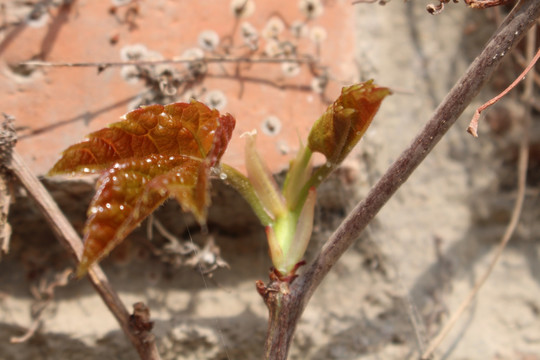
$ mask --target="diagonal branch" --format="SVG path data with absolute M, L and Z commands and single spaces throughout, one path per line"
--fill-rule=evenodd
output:
M 358 204 L 333 234 L 302 279 L 293 285 L 291 290 L 295 293 L 304 293 L 303 307 L 325 275 L 352 243 L 356 240 L 367 225 L 397 190 L 408 178 L 429 153 L 462 113 L 502 61 L 501 53 L 506 53 L 519 42 L 540 15 L 540 1 L 534 0 L 524 0 L 522 5 L 510 14 L 491 38 L 481 53 L 474 61 L 466 72 L 458 81 L 435 111 L 431 118 L 425 126 L 409 146 L 391 166 L 370 191 L 366 198 Z
M 323 279 L 344 252 L 348 249 L 379 211 L 420 164 L 466 108 L 502 61 L 501 53 L 507 53 L 518 43 L 540 15 L 540 0 L 524 0 L 514 8 L 494 34 L 463 76 L 458 81 L 435 111 L 431 118 L 410 145 L 392 165 L 370 191 L 366 198 L 358 204 L 333 234 L 309 267 L 304 275 L 299 277 L 289 288 L 274 281 L 265 287 L 260 282 L 256 285 L 263 296 L 270 311 L 269 331 L 265 351 L 266 359 L 286 359 L 290 343 L 297 323 L 310 298 Z
M 9 167 L 13 173 L 36 202 L 42 213 L 51 227 L 54 233 L 71 256 L 78 263 L 81 257 L 83 250 L 83 245 L 82 241 L 77 233 L 63 214 L 48 192 L 41 183 L 26 165 L 16 151 L 13 151 Z M 90 281 L 109 309 L 118 321 L 124 332 L 143 360 L 159 360 L 160 358 L 154 341 L 149 341 L 147 337 L 143 338 L 139 332 L 132 328 L 130 320 L 130 315 L 117 294 L 112 287 L 107 278 L 99 266 L 94 266 L 88 273 Z

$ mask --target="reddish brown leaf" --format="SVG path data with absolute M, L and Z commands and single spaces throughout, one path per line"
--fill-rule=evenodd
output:
M 378 87 L 371 80 L 366 82 L 343 88 L 342 92 L 340 96 L 315 123 L 308 137 L 308 146 L 311 151 L 323 153 L 329 163 L 340 163 L 358 142 L 365 132 L 379 108 L 382 101 L 385 97 L 391 93 L 388 88 Z
M 225 134 L 216 143 L 225 143 L 225 148 L 235 123 L 234 118 L 228 114 L 220 116 L 218 110 L 212 110 L 202 103 L 198 102 L 191 103 L 177 103 L 166 105 L 150 105 L 132 111 L 125 115 L 125 120 L 112 124 L 108 127 L 90 134 L 87 140 L 72 146 L 65 150 L 62 157 L 50 171 L 49 175 L 63 174 L 67 173 L 78 174 L 92 173 L 103 170 L 113 165 L 116 161 L 133 157 L 138 158 L 152 154 L 173 155 L 180 154 L 204 159 L 214 144 L 215 132 L 220 123 L 225 129 L 218 131 Z M 223 148 L 223 144 L 217 147 Z M 223 154 L 222 150 L 219 155 Z
M 210 152 L 207 156 L 209 162 L 209 166 L 213 166 L 219 162 L 225 151 L 231 138 L 235 125 L 235 119 L 229 114 L 225 114 L 220 117 L 220 125 L 215 131 L 213 142 L 213 146 Z
M 204 223 L 209 202 L 209 180 L 211 167 L 218 163 L 226 148 L 235 125 L 235 119 L 229 114 L 220 116 L 217 110 L 211 110 L 200 102 L 170 104 L 165 106 L 153 105 L 127 113 L 124 120 L 89 135 L 88 140 L 68 148 L 49 174 L 70 173 L 89 173 L 105 170 L 98 180 L 96 193 L 91 204 L 85 229 L 85 244 L 84 253 L 78 271 L 79 276 L 84 274 L 89 266 L 106 255 L 119 243 L 145 218 L 170 196 L 175 197 L 185 211 L 192 211 L 199 223 Z

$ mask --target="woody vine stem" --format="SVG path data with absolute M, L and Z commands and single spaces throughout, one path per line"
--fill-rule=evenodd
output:
M 36 202 L 40 210 L 60 242 L 68 251 L 72 258 L 79 262 L 83 249 L 82 240 L 44 187 L 26 165 L 16 151 L 14 150 L 7 162 L 13 174 Z M 99 266 L 95 266 L 89 273 L 89 280 L 118 322 L 127 337 L 143 360 L 159 360 L 160 358 L 153 336 L 146 331 L 139 331 L 136 326 L 140 320 L 136 313 L 130 315 L 118 295 L 112 287 L 104 273 Z
M 540 0 L 523 0 L 517 4 L 513 11 L 509 14 L 487 43 L 481 53 L 473 62 L 465 73 L 457 82 L 437 108 L 430 119 L 409 146 L 391 166 L 369 192 L 366 198 L 358 204 L 333 234 L 310 265 L 305 273 L 291 284 L 274 279 L 266 285 L 261 281 L 257 282 L 257 288 L 269 309 L 269 321 L 265 352 L 265 359 L 285 360 L 298 321 L 309 300 L 322 280 L 341 256 L 352 244 L 378 212 L 408 178 L 454 123 L 491 76 L 503 59 L 501 54 L 509 52 L 522 38 L 540 15 Z

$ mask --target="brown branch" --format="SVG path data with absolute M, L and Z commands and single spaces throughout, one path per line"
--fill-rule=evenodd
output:
M 370 191 L 365 199 L 357 205 L 330 238 L 304 274 L 297 279 L 290 285 L 272 281 L 267 287 L 258 282 L 258 291 L 263 294 L 270 313 L 268 334 L 265 351 L 266 359 L 286 359 L 290 343 L 297 323 L 310 298 L 323 279 L 340 257 L 360 235 L 364 229 L 397 190 L 409 177 L 458 118 L 489 78 L 503 59 L 496 54 L 507 52 L 515 46 L 534 23 L 540 14 L 540 0 L 525 0 L 510 13 L 463 76 L 458 81 L 435 111 L 429 121 L 409 146 L 391 166 Z
M 526 113 L 524 117 L 524 122 L 522 126 L 522 134 L 521 138 L 518 161 L 518 173 L 517 196 L 512 213 L 510 221 L 502 237 L 491 262 L 482 277 L 478 280 L 473 288 L 441 331 L 432 341 L 426 350 L 422 355 L 421 359 L 429 359 L 434 351 L 440 344 L 452 328 L 459 318 L 468 307 L 489 277 L 501 257 L 502 253 L 512 236 L 518 224 L 524 202 L 526 190 L 526 183 L 529 155 L 529 134 L 531 123 L 531 107 L 530 102 L 534 85 L 534 81 L 533 77 L 529 77 L 526 82 L 523 99 L 526 105 Z M 536 26 L 533 26 L 529 32 L 527 43 L 528 59 L 532 62 L 536 40 Z
M 13 173 L 25 188 L 30 196 L 34 199 L 46 220 L 49 224 L 56 236 L 74 260 L 78 263 L 81 257 L 83 249 L 83 243 L 77 233 L 66 218 L 48 192 L 26 165 L 16 151 L 13 151 L 9 167 Z M 122 329 L 143 360 L 156 360 L 160 358 L 154 341 L 149 341 L 147 337 L 143 338 L 139 337 L 137 332 L 130 325 L 130 315 L 121 301 L 119 297 L 110 284 L 106 276 L 99 266 L 94 266 L 88 273 L 90 281 L 109 309 L 113 314 L 119 323 Z

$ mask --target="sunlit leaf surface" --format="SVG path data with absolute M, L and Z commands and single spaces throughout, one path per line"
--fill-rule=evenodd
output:
M 125 120 L 113 124 L 109 127 L 90 134 L 87 140 L 69 147 L 48 174 L 85 174 L 101 172 L 97 185 L 97 191 L 88 210 L 88 218 L 84 233 L 85 247 L 77 274 L 83 275 L 91 264 L 105 256 L 129 234 L 146 217 L 169 197 L 174 197 L 186 211 L 192 211 L 199 223 L 204 224 L 209 203 L 209 180 L 211 168 L 219 162 L 230 140 L 236 121 L 230 114 L 220 116 L 218 110 L 212 110 L 200 102 L 167 104 L 166 106 L 154 105 L 135 110 L 125 115 Z
M 365 132 L 379 108 L 383 99 L 391 93 L 389 89 L 384 87 L 378 87 L 371 81 L 362 83 L 343 88 L 342 92 L 340 96 L 315 123 L 308 137 L 308 146 L 312 152 L 319 152 L 325 155 L 327 161 L 333 164 L 340 163 L 358 142 Z

